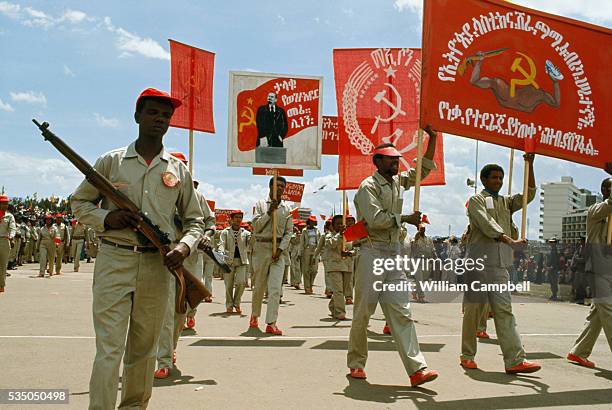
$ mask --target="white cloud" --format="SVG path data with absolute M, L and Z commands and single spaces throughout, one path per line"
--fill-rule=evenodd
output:
M 581 18 L 597 24 L 601 24 L 605 22 L 612 22 L 612 2 L 608 0 L 584 0 L 580 1 L 572 0 L 516 0 L 516 3 L 528 7 L 564 16 L 577 16 Z
M 32 104 L 38 104 L 46 106 L 47 101 L 46 96 L 41 92 L 27 91 L 25 92 L 10 92 L 11 99 L 16 102 L 22 102 Z
M 286 24 L 286 20 L 285 19 L 281 14 L 277 14 L 277 17 L 278 19 L 283 25 Z
M 20 17 L 21 13 L 21 8 L 18 4 L 14 4 L 3 1 L 1 2 L 0 3 L 0 13 L 1 13 L 13 19 L 17 19 Z
M 93 21 L 94 19 L 88 17 L 87 14 L 81 11 L 68 9 L 63 14 L 60 19 L 60 21 L 67 21 L 74 24 L 87 20 Z
M 157 42 L 150 38 L 143 38 L 124 29 L 123 28 L 115 27 L 109 17 L 104 17 L 104 26 L 111 32 L 117 35 L 116 46 L 122 53 L 119 57 L 126 57 L 130 56 L 134 53 L 142 55 L 146 57 L 166 60 L 170 60 L 170 54 Z
M 63 66 L 63 71 L 64 75 L 68 76 L 69 77 L 75 77 L 75 73 L 65 64 Z
M 14 108 L 8 103 L 3 102 L 0 98 L 0 110 L 8 112 L 14 112 Z
M 119 125 L 119 120 L 115 118 L 107 118 L 103 116 L 98 113 L 94 113 L 94 116 L 96 121 L 99 126 L 107 128 L 117 128 Z
M 420 14 L 422 14 L 422 10 L 423 0 L 394 0 L 394 7 L 400 12 L 406 10 Z

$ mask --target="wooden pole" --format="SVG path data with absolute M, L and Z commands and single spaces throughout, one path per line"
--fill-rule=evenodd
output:
M 512 191 L 513 173 L 513 165 L 515 153 L 514 152 L 514 148 L 512 148 L 510 154 L 509 174 L 508 183 L 508 195 L 512 195 Z
M 521 234 L 521 239 L 526 239 L 526 227 L 527 217 L 528 195 L 528 189 L 530 169 L 530 165 L 529 161 L 525 161 L 524 170 L 524 184 L 523 188 L 522 209 Z
M 612 215 L 610 215 L 608 216 L 607 235 L 607 244 L 612 244 Z
M 193 138 L 193 131 L 191 128 L 189 131 L 189 163 L 188 161 L 189 167 L 189 171 L 193 178 L 193 147 L 194 143 Z
M 274 210 L 271 215 L 272 223 L 272 255 L 274 256 L 276 253 L 277 240 L 276 217 L 276 210 Z M 273 175 L 273 196 L 272 198 L 275 202 L 277 198 L 277 174 L 276 169 Z
M 417 154 L 416 176 L 415 181 L 415 191 L 414 196 L 413 211 L 415 212 L 419 211 L 420 205 L 420 189 L 422 174 L 422 168 L 423 146 L 423 131 L 420 127 L 418 130 Z
M 346 224 L 346 217 L 348 209 L 347 204 L 347 197 L 346 190 L 342 190 L 342 225 L 345 226 Z M 346 251 L 346 242 L 344 236 L 342 238 L 342 251 Z
M 477 194 L 477 190 L 479 177 L 478 168 L 479 145 L 479 140 L 476 140 L 476 146 L 475 165 L 475 170 L 474 189 L 474 194 Z

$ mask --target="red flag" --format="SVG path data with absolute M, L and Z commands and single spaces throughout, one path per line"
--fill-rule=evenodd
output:
M 229 222 L 230 218 L 230 214 L 236 210 L 230 209 L 217 209 L 216 208 L 215 213 L 216 224 L 223 224 Z
M 403 156 L 400 163 L 400 171 L 404 171 L 410 166 L 414 167 L 413 160 L 416 156 L 417 145 L 418 111 L 420 92 L 421 51 L 417 49 L 384 49 L 335 49 L 333 54 L 338 112 L 339 152 L 339 189 L 355 189 L 367 177 L 376 170 L 372 162 L 372 151 L 378 145 L 384 142 L 394 143 Z M 422 185 L 445 185 L 444 170 L 443 142 L 441 135 L 437 139 L 435 161 L 437 168 L 422 181 Z M 425 133 L 423 148 L 425 152 L 429 138 Z
M 612 157 L 612 145 L 609 140 L 612 130 L 609 114 L 612 109 L 612 90 L 607 69 L 612 65 L 612 30 L 516 5 L 509 1 L 493 0 L 464 0 L 460 2 L 443 0 L 425 1 L 423 43 L 423 98 L 421 105 L 421 124 L 429 123 L 435 129 L 516 149 L 535 149 L 535 153 L 602 168 Z M 534 147 L 528 146 L 532 142 L 538 142 Z
M 430 223 L 426 214 L 422 214 L 422 216 L 421 223 L 430 224 Z
M 296 169 L 274 168 L 265 168 L 253 167 L 253 175 L 261 175 L 272 176 L 276 173 L 281 176 L 303 176 L 303 169 Z
M 299 208 L 297 207 L 293 209 L 290 212 L 295 220 L 296 220 L 299 219 Z M 296 224 L 296 223 L 294 220 L 294 224 Z
M 179 99 L 184 103 L 173 113 L 170 126 L 205 132 L 214 133 L 213 104 L 214 53 L 183 44 L 169 39 L 171 58 L 171 96 Z
M 364 219 L 347 228 L 346 229 L 343 234 L 344 237 L 347 242 L 350 242 L 368 237 L 368 233 Z
M 338 144 L 338 118 L 335 116 L 323 116 L 322 125 L 322 155 L 338 155 L 339 151 Z
M 206 200 L 207 203 L 210 209 L 210 210 L 214 212 L 215 210 L 215 201 L 211 200 Z
M 282 200 L 294 202 L 301 202 L 304 190 L 305 185 L 300 183 L 296 183 L 287 181 L 284 192 L 281 198 Z

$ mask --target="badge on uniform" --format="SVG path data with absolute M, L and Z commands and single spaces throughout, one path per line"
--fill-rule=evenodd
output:
M 161 175 L 162 181 L 164 185 L 170 188 L 172 188 L 178 185 L 179 181 L 178 179 L 173 173 L 169 172 L 163 172 Z
M 485 202 L 487 210 L 488 209 L 494 209 L 494 202 L 492 197 L 485 197 Z

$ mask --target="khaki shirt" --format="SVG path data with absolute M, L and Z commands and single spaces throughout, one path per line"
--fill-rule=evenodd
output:
M 293 224 L 291 210 L 289 206 L 282 200 L 276 211 L 276 233 L 278 248 L 284 251 L 288 248 L 293 230 Z M 253 228 L 253 232 L 255 239 L 259 238 L 268 239 L 272 239 L 272 223 L 271 216 L 266 213 L 272 200 L 260 200 L 256 203 L 254 216 L 252 222 Z
M 411 169 L 407 172 L 393 178 L 392 184 L 388 181 L 377 171 L 371 176 L 362 181 L 354 199 L 358 221 L 365 220 L 369 236 L 371 241 L 392 243 L 396 244 L 400 242 L 401 218 L 404 191 L 415 185 L 416 169 Z M 435 163 L 427 158 L 423 158 L 422 165 L 422 178 L 426 177 L 435 167 Z
M 85 238 L 85 227 L 82 223 L 78 223 L 74 225 L 72 235 L 72 239 L 79 240 L 84 240 Z
M 313 239 L 314 237 L 314 246 L 309 242 L 311 237 L 309 236 L 309 232 L 308 228 L 304 228 L 301 233 L 300 240 L 300 254 L 304 254 L 306 250 L 314 251 L 318 246 L 321 240 L 325 240 L 321 236 L 321 234 L 316 227 L 311 230 L 314 232 Z
M 343 257 L 341 256 L 343 238 L 342 234 L 329 231 L 325 236 L 325 242 L 323 254 L 326 265 L 326 270 L 330 272 L 352 272 L 352 257 Z M 346 244 L 346 249 L 350 250 L 350 243 Z
M 588 256 L 585 269 L 608 277 L 612 277 L 612 256 L 605 253 L 604 248 L 607 242 L 607 229 L 608 219 L 612 213 L 612 198 L 609 198 L 601 203 L 594 204 L 588 208 L 587 215 L 587 236 L 586 240 Z
M 471 258 L 485 258 L 484 264 L 488 266 L 501 267 L 505 268 L 513 264 L 513 251 L 511 247 L 498 240 L 503 233 L 512 238 L 512 214 L 522 208 L 523 194 L 517 194 L 510 196 L 499 195 L 495 198 L 484 190 L 469 199 L 468 213 L 470 228 L 467 245 L 467 254 Z M 536 188 L 528 188 L 528 202 L 534 200 Z
M 163 147 L 158 155 L 154 157 L 150 165 L 136 152 L 135 142 L 126 147 L 117 149 L 103 155 L 96 162 L 94 168 L 111 182 L 115 187 L 129 198 L 140 210 L 141 214 L 166 233 L 172 242 L 182 241 L 192 250 L 204 231 L 203 214 L 194 189 L 191 176 L 186 166 L 179 160 L 170 155 Z M 96 188 L 85 179 L 71 197 L 72 210 L 79 222 L 92 226 L 99 236 L 115 243 L 132 246 L 141 245 L 135 232 L 131 228 L 106 230 L 104 224 L 105 217 L 118 207 L 107 198 L 102 196 Z M 182 238 L 177 237 L 174 222 L 175 208 L 181 218 L 183 225 Z M 173 187 L 166 186 L 161 177 L 170 174 L 178 181 Z M 95 206 L 101 199 L 101 208 Z
M 41 227 L 40 233 L 41 243 L 46 242 L 47 244 L 50 243 L 54 243 L 54 239 L 59 238 L 60 238 L 60 234 L 56 225 L 55 224 L 50 227 L 45 226 Z
M 16 224 L 14 216 L 10 212 L 6 212 L 4 216 L 0 220 L 0 238 L 12 239 L 15 237 L 17 230 Z

